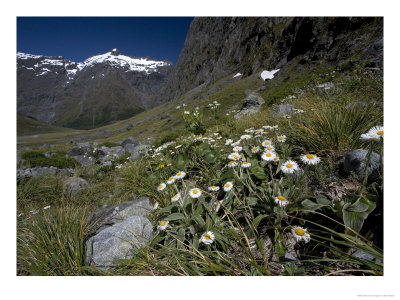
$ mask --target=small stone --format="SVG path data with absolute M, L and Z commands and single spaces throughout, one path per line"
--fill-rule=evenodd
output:
M 88 183 L 85 179 L 78 177 L 70 177 L 64 182 L 63 187 L 65 192 L 71 196 L 75 196 L 81 193 L 83 189 Z

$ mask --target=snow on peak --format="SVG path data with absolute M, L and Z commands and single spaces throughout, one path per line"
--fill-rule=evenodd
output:
M 112 51 L 104 54 L 92 56 L 81 63 L 78 63 L 78 69 L 80 70 L 86 67 L 90 67 L 100 63 L 109 63 L 110 65 L 123 67 L 129 69 L 126 71 L 132 71 L 145 72 L 148 74 L 152 73 L 156 71 L 157 67 L 170 65 L 170 63 L 162 61 L 158 61 L 142 58 L 134 58 L 120 54 L 116 56 L 114 53 L 118 49 L 113 49 Z
M 267 79 L 272 79 L 274 78 L 274 74 L 280 70 L 281 69 L 275 69 L 277 70 L 267 71 L 266 70 L 262 71 L 261 75 L 260 75 L 263 80 L 265 81 Z
M 115 48 L 112 50 L 114 52 L 118 50 Z
M 17 52 L 17 59 L 23 59 L 38 58 L 42 57 L 42 55 L 36 55 L 28 54 L 20 52 Z

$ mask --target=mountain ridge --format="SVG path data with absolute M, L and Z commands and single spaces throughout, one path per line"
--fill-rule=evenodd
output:
M 17 109 L 19 113 L 50 124 L 74 128 L 85 129 L 92 128 L 106 124 L 111 121 L 126 118 L 154 106 L 152 100 L 154 96 L 160 89 L 173 68 L 173 63 L 167 60 L 159 61 L 148 58 L 139 58 L 122 55 L 116 48 L 104 54 L 94 55 L 79 63 L 74 62 L 61 56 L 53 56 L 35 55 L 17 52 Z

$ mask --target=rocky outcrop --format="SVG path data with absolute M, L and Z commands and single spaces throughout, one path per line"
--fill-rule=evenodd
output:
M 144 247 L 152 237 L 152 225 L 147 218 L 139 216 L 133 216 L 122 222 L 116 224 L 101 231 L 96 235 L 90 238 L 86 243 L 86 262 L 91 265 L 103 270 L 116 265 L 117 264 L 116 260 L 131 258 L 134 254 L 134 250 Z
M 196 87 L 206 85 L 228 75 L 240 72 L 244 77 L 259 71 L 277 69 L 293 63 L 300 64 L 306 64 L 314 62 L 331 62 L 338 66 L 347 61 L 353 63 L 363 60 L 368 66 L 383 68 L 383 18 L 321 17 L 275 17 L 271 18 L 263 17 L 201 17 L 193 19 L 176 66 L 164 89 L 156 99 L 159 103 L 175 98 Z M 279 71 L 275 76 L 281 76 Z
M 106 206 L 92 214 L 88 219 L 87 223 L 91 231 L 96 233 L 94 236 L 87 240 L 85 249 L 86 261 L 89 265 L 94 265 L 103 270 L 116 265 L 115 260 L 132 258 L 135 250 L 143 247 L 152 238 L 153 232 L 153 226 L 146 217 L 153 211 L 153 201 L 148 197 L 139 197 L 141 198 L 110 207 Z

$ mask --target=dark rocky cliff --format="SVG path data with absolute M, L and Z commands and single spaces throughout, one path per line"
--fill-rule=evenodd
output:
M 294 62 L 302 64 L 321 62 L 336 65 L 364 61 L 368 66 L 383 68 L 383 18 L 357 18 L 341 17 L 335 18 L 317 17 L 313 18 L 295 17 L 201 17 L 193 20 L 177 64 L 162 93 L 156 99 L 159 103 L 171 100 L 200 85 L 214 82 L 220 78 L 236 72 L 241 72 L 246 76 L 264 69 L 274 69 L 283 67 Z

